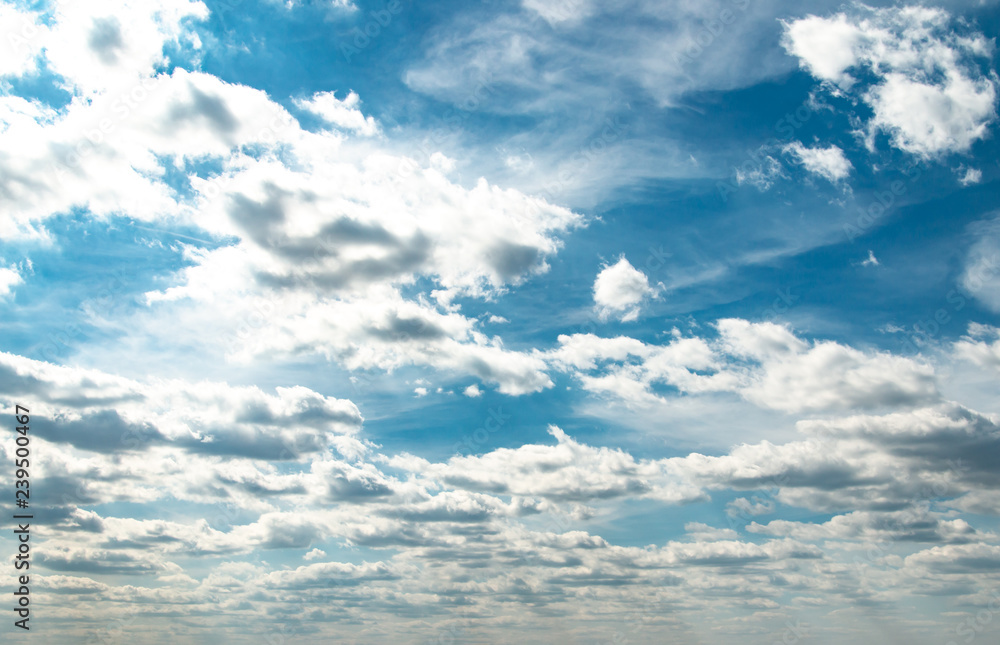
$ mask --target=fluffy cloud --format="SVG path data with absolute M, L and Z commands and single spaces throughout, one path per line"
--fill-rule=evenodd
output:
M 550 500 L 578 502 L 629 496 L 645 496 L 670 502 L 691 501 L 703 497 L 701 492 L 674 479 L 655 462 L 638 461 L 620 450 L 598 449 L 578 443 L 558 427 L 550 426 L 548 431 L 557 441 L 556 446 L 526 445 L 516 449 L 500 449 L 482 456 L 454 457 L 445 464 L 433 464 L 417 457 L 402 455 L 390 461 L 392 465 L 419 473 L 447 485 L 500 494 L 545 498 Z
M 39 22 L 37 14 L 23 11 L 11 4 L 0 5 L 0 77 L 22 76 L 37 70 L 36 58 L 42 48 L 48 29 Z
M 1000 369 L 1000 328 L 974 323 L 969 326 L 969 334 L 953 344 L 953 348 L 956 356 L 973 362 L 981 366 Z
M 823 177 L 832 183 L 836 183 L 848 177 L 853 166 L 846 158 L 842 149 L 834 145 L 824 148 L 819 147 L 807 148 L 801 143 L 796 141 L 783 147 L 784 152 L 792 154 L 801 165 L 809 172 Z
M 953 405 L 892 414 L 801 422 L 802 440 L 776 445 L 767 442 L 738 446 L 724 454 L 642 459 L 620 449 L 590 446 L 551 426 L 552 444 L 529 444 L 436 463 L 407 453 L 386 457 L 361 448 L 348 460 L 334 458 L 330 450 L 302 453 L 298 462 L 272 466 L 281 454 L 225 459 L 168 439 L 178 425 L 190 434 L 212 426 L 220 437 L 256 425 L 275 435 L 279 427 L 325 426 L 335 401 L 298 387 L 266 394 L 252 388 L 170 382 L 145 383 L 3 355 L 3 397 L 34 398 L 64 421 L 72 415 L 113 408 L 130 418 L 141 419 L 165 438 L 106 455 L 90 436 L 64 437 L 37 421 L 38 478 L 40 498 L 65 504 L 48 510 L 48 530 L 39 548 L 39 590 L 53 589 L 78 602 L 126 602 L 151 621 L 164 604 L 187 616 L 224 596 L 231 629 L 300 602 L 337 608 L 337 617 L 315 614 L 310 619 L 324 635 L 327 623 L 349 614 L 358 625 L 379 618 L 382 631 L 413 629 L 406 612 L 436 606 L 443 622 L 454 616 L 441 608 L 441 598 L 458 598 L 464 610 L 514 619 L 526 605 L 544 604 L 549 615 L 570 616 L 581 604 L 631 605 L 639 596 L 682 605 L 688 619 L 720 611 L 752 587 L 756 608 L 780 606 L 786 587 L 807 586 L 832 604 L 854 605 L 858 594 L 909 596 L 893 576 L 922 571 L 951 576 L 973 575 L 977 563 L 994 561 L 994 535 L 936 505 L 959 507 L 970 489 L 993 490 L 1000 420 Z M 746 526 L 754 540 L 741 539 L 739 528 L 689 522 L 683 536 L 644 546 L 623 546 L 603 533 L 623 503 L 676 504 L 707 501 L 710 490 L 770 490 L 719 512 L 717 525 L 737 514 L 758 517 L 786 504 L 821 512 L 852 510 L 819 523 L 778 519 Z M 745 355 L 808 351 L 809 345 L 780 328 L 764 328 L 740 340 L 735 332 L 726 337 Z M 584 367 L 646 347 L 630 338 L 583 342 L 561 356 L 563 364 Z M 193 505 L 171 516 L 119 517 L 106 505 L 99 513 L 86 507 L 118 500 L 160 508 L 165 494 Z M 888 555 L 884 569 L 851 567 L 850 555 L 875 544 Z M 263 550 L 293 558 L 292 566 L 220 560 Z M 385 558 L 339 562 L 343 548 L 385 553 Z M 705 347 L 690 341 L 682 350 L 689 362 Z M 187 564 L 211 561 L 209 572 Z M 722 621 L 739 634 L 743 623 Z M 353 428 L 333 436 L 353 439 Z M 109 572 L 120 578 L 98 583 Z
M 993 44 L 980 34 L 962 35 L 953 31 L 954 22 L 945 10 L 918 6 L 873 9 L 860 4 L 851 14 L 841 13 L 825 18 L 812 15 L 785 23 L 784 47 L 815 77 L 836 85 L 841 91 L 856 93 L 875 112 L 868 124 L 870 136 L 881 130 L 889 135 L 894 146 L 910 153 L 925 157 L 968 150 L 974 142 L 986 136 L 988 127 L 996 115 L 996 84 L 994 79 L 982 74 L 975 61 L 989 57 Z M 865 90 L 861 79 L 869 76 L 874 79 Z
M 17 266 L 10 266 L 8 267 L 0 267 L 0 298 L 7 296 L 13 293 L 14 287 L 23 282 L 23 278 Z
M 324 92 L 314 95 L 311 99 L 296 101 L 296 105 L 319 116 L 328 123 L 337 128 L 362 135 L 372 136 L 379 133 L 379 127 L 372 116 L 364 116 L 360 110 L 360 98 L 358 94 L 352 91 L 342 100 L 337 99 L 334 92 Z
M 685 393 L 732 392 L 761 407 L 789 412 L 866 409 L 912 405 L 937 400 L 938 395 L 932 367 L 887 353 L 867 353 L 830 341 L 806 342 L 785 327 L 772 323 L 753 323 L 736 318 L 717 321 L 717 339 L 683 338 L 678 331 L 667 345 L 651 345 L 629 338 L 604 339 L 591 335 L 559 336 L 560 347 L 547 355 L 555 367 L 574 373 L 586 389 L 634 403 L 649 404 L 663 400 L 653 389 L 658 384 L 668 384 Z
M 39 436 L 53 442 L 67 443 L 81 449 L 101 453 L 117 453 L 155 445 L 174 445 L 190 452 L 211 455 L 247 456 L 265 459 L 290 459 L 329 448 L 332 436 L 357 434 L 363 421 L 357 407 L 351 401 L 329 398 L 303 387 L 277 388 L 273 395 L 254 387 L 232 387 L 222 383 L 169 381 L 138 382 L 98 372 L 63 367 L 0 352 L 0 390 L 7 401 L 20 396 L 46 403 L 49 422 L 36 429 Z
M 360 98 L 352 92 L 342 101 L 329 91 L 292 102 L 324 127 L 308 131 L 287 111 L 261 91 L 181 68 L 159 74 L 165 43 L 196 49 L 181 27 L 185 20 L 204 18 L 204 5 L 169 1 L 138 17 L 142 7 L 127 5 L 124 15 L 137 26 L 123 34 L 110 7 L 90 7 L 85 20 L 77 3 L 56 7 L 51 27 L 69 44 L 45 48 L 46 61 L 75 97 L 59 112 L 35 102 L 8 100 L 0 104 L 7 127 L 0 133 L 2 147 L 25 151 L 17 160 L 0 156 L 4 237 L 46 236 L 45 220 L 78 208 L 97 218 L 130 217 L 168 227 L 180 224 L 196 227 L 220 245 L 215 248 L 186 247 L 186 265 L 166 287 L 148 294 L 151 307 L 194 301 L 236 330 L 264 302 L 266 324 L 228 346 L 228 357 L 243 361 L 261 352 L 296 354 L 306 348 L 356 369 L 425 364 L 478 377 L 509 393 L 533 392 L 551 386 L 539 358 L 504 349 L 500 339 L 487 337 L 451 303 L 458 297 L 491 298 L 549 269 L 546 259 L 561 248 L 560 236 L 584 220 L 572 211 L 480 179 L 470 189 L 450 181 L 442 172 L 447 162 L 439 154 L 426 166 L 390 150 L 398 146 L 382 139 L 376 121 L 359 110 Z M 186 177 L 180 190 L 165 181 L 169 169 Z M 95 60 L 65 55 L 80 48 Z
M 643 272 L 635 269 L 623 255 L 616 264 L 604 267 L 597 277 L 593 287 L 593 295 L 595 303 L 602 318 L 606 318 L 611 315 L 619 315 L 622 322 L 632 321 L 638 318 L 641 304 L 644 300 L 657 295 L 657 290 L 650 286 L 647 276 Z

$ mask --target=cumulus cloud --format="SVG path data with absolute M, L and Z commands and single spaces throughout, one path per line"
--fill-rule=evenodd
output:
M 296 106 L 314 113 L 333 126 L 344 130 L 362 135 L 372 136 L 379 133 L 379 128 L 373 117 L 364 115 L 360 110 L 360 96 L 352 90 L 343 100 L 337 99 L 334 92 L 324 92 L 318 93 L 308 100 L 296 100 Z
M 0 8 L 0 77 L 17 77 L 36 71 L 37 67 L 37 58 L 48 36 L 48 28 L 39 22 L 37 13 L 23 11 L 12 4 L 4 3 Z
M 985 136 L 996 115 L 996 81 L 979 70 L 978 61 L 989 58 L 993 45 L 980 33 L 966 35 L 955 31 L 956 23 L 944 9 L 917 6 L 874 9 L 858 4 L 853 10 L 826 17 L 812 15 L 785 23 L 784 46 L 813 76 L 861 98 L 874 113 L 867 125 L 870 136 L 879 131 L 887 133 L 895 147 L 920 157 L 931 157 L 951 152 L 963 152 Z
M 0 267 L 0 298 L 11 295 L 17 285 L 23 283 L 23 278 L 17 266 L 12 265 L 7 267 Z
M 975 323 L 971 323 L 968 330 L 968 335 L 953 344 L 953 349 L 956 356 L 963 359 L 971 361 L 980 366 L 1000 369 L 1000 328 Z
M 447 485 L 497 494 L 545 498 L 554 501 L 583 501 L 631 496 L 642 496 L 670 502 L 691 501 L 702 498 L 701 491 L 678 481 L 653 461 L 638 461 L 622 451 L 605 448 L 595 448 L 578 443 L 557 426 L 550 426 L 548 431 L 556 440 L 556 445 L 526 445 L 516 449 L 499 449 L 481 456 L 455 457 L 443 464 L 434 464 L 412 456 L 403 455 L 390 461 L 392 465 L 414 471 Z
M 650 286 L 647 276 L 641 271 L 633 267 L 623 255 L 615 265 L 605 266 L 596 278 L 593 288 L 593 297 L 601 318 L 606 318 L 612 315 L 620 316 L 622 322 L 632 321 L 638 318 L 642 303 L 650 298 L 657 296 L 657 289 Z
M 842 149 L 834 145 L 825 148 L 819 147 L 807 148 L 800 142 L 796 141 L 783 147 L 783 151 L 794 156 L 798 162 L 809 172 L 821 176 L 832 183 L 836 183 L 848 177 L 853 166 L 846 158 Z
M 153 312 L 169 303 L 195 302 L 235 330 L 263 306 L 267 323 L 225 348 L 230 359 L 247 360 L 262 352 L 298 354 L 305 348 L 355 369 L 387 369 L 425 363 L 497 383 L 501 392 L 517 394 L 550 387 L 542 362 L 526 353 L 505 350 L 499 338 L 485 336 L 453 303 L 457 296 L 490 299 L 548 270 L 547 259 L 561 248 L 561 235 L 584 220 L 574 212 L 481 179 L 468 189 L 445 178 L 446 158 L 433 155 L 429 165 L 419 164 L 376 136 L 379 124 L 360 111 L 360 98 L 353 92 L 341 100 L 328 91 L 292 103 L 326 125 L 311 132 L 262 91 L 182 69 L 159 73 L 166 44 L 196 48 L 181 25 L 206 15 L 201 3 L 165 2 L 145 10 L 128 5 L 119 16 L 103 5 L 86 9 L 75 3 L 56 7 L 51 28 L 67 41 L 44 49 L 46 60 L 76 98 L 61 112 L 22 99 L 0 102 L 0 118 L 9 125 L 0 133 L 2 147 L 25 151 L 16 160 L 0 156 L 3 210 L 0 235 L 17 238 L 46 236 L 45 221 L 59 213 L 81 208 L 96 218 L 130 217 L 169 228 L 180 223 L 200 229 L 203 237 L 220 242 L 217 248 L 185 247 L 186 268 L 147 298 Z M 164 180 L 167 166 L 185 176 L 185 189 L 177 191 Z M 128 17 L 135 29 L 125 34 L 115 21 Z M 76 47 L 96 60 L 65 55 Z M 419 282 L 427 285 L 420 293 L 402 293 Z M 183 312 L 173 317 L 178 326 L 185 320 Z
M 685 393 L 734 392 L 760 407 L 790 412 L 869 409 L 913 405 L 938 400 L 938 391 L 932 367 L 887 353 L 866 353 L 832 341 L 804 342 L 786 327 L 772 323 L 753 323 L 739 319 L 726 319 L 716 322 L 717 339 L 682 338 L 678 331 L 666 345 L 653 345 L 625 337 L 609 339 L 586 334 L 559 337 L 560 347 L 546 354 L 554 366 L 574 374 L 588 390 L 639 404 L 652 404 L 663 400 L 654 390 L 657 384 L 670 385 Z
M 327 397 L 303 387 L 278 388 L 271 395 L 255 387 L 232 387 L 222 383 L 170 381 L 143 383 L 99 372 L 60 366 L 0 352 L 0 390 L 5 398 L 23 396 L 48 403 L 51 423 L 39 426 L 38 435 L 52 442 L 66 443 L 84 450 L 110 454 L 157 445 L 173 445 L 194 453 L 286 460 L 328 449 L 332 436 L 357 434 L 363 421 L 357 407 L 350 401 Z

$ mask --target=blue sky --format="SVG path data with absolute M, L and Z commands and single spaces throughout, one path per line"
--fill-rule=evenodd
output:
M 996 465 L 1000 456 L 1000 224 L 997 212 L 997 4 L 993 1 L 853 4 L 741 0 L 694 3 L 649 1 L 317 2 L 3 2 L 0 17 L 0 403 L 33 409 L 33 627 L 50 642 L 415 643 L 986 643 L 996 639 L 1000 560 Z M 15 445 L 11 437 L 0 455 L 11 488 Z M 0 550 L 5 560 L 17 547 L 5 520 Z M 32 638 L 6 621 L 5 639 Z M 0 582 L 14 587 L 13 557 Z

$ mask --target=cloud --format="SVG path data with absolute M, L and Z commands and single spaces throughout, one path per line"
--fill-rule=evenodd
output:
M 1000 216 L 971 224 L 969 231 L 976 240 L 969 249 L 964 262 L 964 266 L 960 279 L 960 283 L 965 292 L 971 295 L 992 311 L 1000 312 L 1000 250 Z
M 0 133 L 2 146 L 26 151 L 16 159 L 0 157 L 1 236 L 16 238 L 46 236 L 45 222 L 58 214 L 80 208 L 96 219 L 126 216 L 163 227 L 192 226 L 218 247 L 185 247 L 185 267 L 147 297 L 151 316 L 162 315 L 167 303 L 177 303 L 170 315 L 178 327 L 194 311 L 234 330 L 267 309 L 265 324 L 234 340 L 225 350 L 232 360 L 248 360 L 262 352 L 296 355 L 308 349 L 354 369 L 387 369 L 425 363 L 495 383 L 503 393 L 530 393 L 552 386 L 541 361 L 528 354 L 504 349 L 500 338 L 486 336 L 451 303 L 458 297 L 492 299 L 548 270 L 547 259 L 561 248 L 561 236 L 584 220 L 569 210 L 480 179 L 469 188 L 452 182 L 442 173 L 446 159 L 434 156 L 428 166 L 393 151 L 401 146 L 376 136 L 379 124 L 359 110 L 360 100 L 353 92 L 341 101 L 328 91 L 292 102 L 331 126 L 306 131 L 288 111 L 261 91 L 181 68 L 158 74 L 166 43 L 178 43 L 186 18 L 204 18 L 204 6 L 177 2 L 149 7 L 150 15 L 135 17 L 136 32 L 124 33 L 114 22 L 142 9 L 130 5 L 122 15 L 96 9 L 78 24 L 61 23 L 83 10 L 75 4 L 57 9 L 53 24 L 70 38 L 91 38 L 96 63 L 66 58 L 58 46 L 46 50 L 47 62 L 66 79 L 75 99 L 59 113 L 23 100 L 0 103 L 11 125 Z M 168 169 L 185 177 L 179 190 L 164 179 Z
M 875 9 L 858 4 L 851 13 L 839 13 L 827 18 L 812 15 L 784 23 L 784 46 L 789 53 L 799 58 L 801 66 L 813 75 L 864 101 L 874 112 L 867 125 L 870 138 L 878 131 L 888 133 L 893 146 L 917 156 L 928 158 L 952 152 L 964 152 L 985 136 L 996 115 L 996 84 L 994 78 L 981 73 L 976 61 L 989 58 L 994 45 L 980 34 L 963 35 L 951 29 L 956 24 L 945 10 L 918 6 Z
M 982 178 L 982 171 L 978 168 L 966 168 L 959 179 L 959 183 L 963 186 L 973 185 L 981 182 Z
M 0 298 L 11 295 L 17 285 L 23 283 L 23 278 L 17 266 L 13 265 L 7 267 L 0 267 Z
M 593 295 L 596 306 L 602 318 L 618 314 L 622 322 L 632 321 L 638 319 L 641 304 L 646 300 L 657 295 L 657 290 L 650 286 L 647 276 L 643 272 L 635 269 L 623 255 L 616 264 L 604 267 L 597 277 L 593 287 Z
M 129 92 L 154 68 L 167 62 L 163 46 L 177 43 L 188 35 L 183 25 L 187 19 L 205 20 L 209 11 L 203 3 L 186 0 L 158 0 L 154 2 L 113 2 L 102 0 L 83 5 L 71 1 L 57 1 L 52 8 L 52 25 L 43 33 L 45 58 L 49 68 L 64 79 L 68 89 L 87 95 L 111 90 Z
M 796 141 L 783 147 L 783 151 L 794 156 L 798 162 L 804 166 L 808 172 L 821 176 L 832 183 L 836 183 L 848 177 L 853 166 L 844 155 L 843 150 L 834 145 L 824 148 L 819 147 L 807 148 L 800 142 Z
M 749 184 L 755 187 L 762 192 L 769 190 L 775 181 L 779 178 L 785 177 L 781 164 L 776 159 L 766 154 L 759 165 L 755 165 L 752 169 L 747 170 L 742 167 L 736 169 L 736 180 L 738 185 Z
M 302 558 L 307 561 L 324 558 L 328 555 L 325 552 L 315 547 L 313 550 L 305 554 Z
M 980 366 L 1000 370 L 1000 328 L 993 327 L 976 323 L 970 323 L 968 335 L 953 344 L 953 351 L 957 357 L 970 361 Z
M 818 524 L 780 520 L 774 520 L 765 525 L 753 523 L 746 529 L 753 533 L 812 541 L 826 540 L 853 539 L 875 543 L 887 541 L 951 544 L 965 544 L 978 541 L 996 539 L 995 535 L 979 532 L 962 519 L 948 519 L 946 514 L 930 512 L 924 505 L 912 509 L 882 513 L 866 511 L 858 511 L 836 516 L 824 523 Z
M 939 395 L 932 367 L 887 353 L 867 353 L 830 341 L 807 342 L 794 335 L 788 328 L 772 323 L 753 323 L 740 319 L 723 319 L 715 324 L 719 336 L 714 340 L 681 337 L 678 331 L 666 345 L 652 345 L 624 337 L 609 339 L 580 334 L 559 337 L 560 347 L 546 354 L 554 367 L 574 374 L 588 390 L 646 406 L 664 401 L 653 389 L 659 384 L 671 385 L 684 393 L 734 392 L 760 407 L 788 412 L 870 409 L 916 405 L 937 400 Z
M 475 383 L 464 389 L 463 394 L 468 397 L 473 398 L 477 398 L 482 396 L 482 392 Z
M 23 76 L 37 71 L 37 57 L 41 52 L 46 39 L 48 28 L 39 22 L 37 14 L 23 11 L 11 4 L 5 3 L 0 6 L 0 77 L 14 77 Z
M 337 99 L 334 92 L 323 92 L 315 94 L 311 99 L 296 101 L 296 105 L 302 109 L 312 112 L 339 129 L 365 136 L 373 136 L 380 133 L 379 128 L 373 117 L 363 115 L 359 108 L 360 104 L 360 98 L 358 94 L 352 91 L 342 100 Z
M 272 395 L 253 387 L 232 387 L 222 383 L 170 381 L 143 383 L 99 372 L 59 366 L 0 352 L 0 389 L 5 397 L 27 396 L 48 403 L 50 422 L 39 426 L 36 434 L 50 441 L 70 444 L 83 450 L 110 454 L 168 444 L 193 453 L 285 460 L 326 449 L 332 436 L 357 434 L 363 419 L 353 402 L 327 397 L 303 387 L 278 387 Z
M 548 431 L 556 440 L 556 445 L 526 445 L 516 449 L 499 449 L 481 456 L 459 456 L 441 464 L 433 464 L 421 459 L 405 455 L 389 460 L 393 466 L 413 471 L 446 485 L 496 494 L 543 498 L 555 501 L 583 501 L 638 496 L 673 502 L 693 501 L 702 497 L 701 492 L 674 479 L 655 462 L 635 459 L 622 451 L 605 448 L 598 449 L 578 443 L 558 427 L 550 426 Z

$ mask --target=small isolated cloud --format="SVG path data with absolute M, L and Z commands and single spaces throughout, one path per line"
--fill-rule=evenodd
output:
M 318 548 L 314 548 L 303 556 L 303 560 L 310 561 L 324 558 L 328 555 L 325 552 Z
M 424 387 L 418 387 L 414 389 L 414 393 L 416 397 L 423 397 L 427 395 L 428 393 L 428 389 Z
M 877 9 L 858 4 L 851 12 L 825 17 L 811 15 L 785 24 L 784 46 L 813 76 L 834 86 L 836 94 L 848 94 L 866 103 L 874 113 L 868 124 L 869 146 L 876 132 L 886 133 L 894 147 L 924 158 L 968 150 L 974 142 L 986 136 L 989 124 L 995 119 L 996 80 L 982 73 L 975 59 L 988 60 L 994 45 L 980 33 L 963 34 L 953 31 L 951 15 L 942 9 L 912 6 Z
M 848 177 L 853 166 L 846 158 L 842 149 L 834 145 L 824 148 L 807 148 L 800 142 L 796 141 L 783 147 L 783 151 L 794 156 L 797 162 L 804 166 L 808 172 L 821 176 L 832 183 L 836 183 Z
M 12 265 L 10 267 L 0 268 L 0 298 L 5 297 L 13 293 L 13 288 L 24 281 L 16 266 Z
M 351 91 L 344 100 L 337 99 L 334 92 L 322 92 L 314 94 L 310 100 L 297 100 L 295 103 L 297 107 L 311 112 L 337 128 L 365 136 L 373 136 L 379 133 L 379 127 L 373 117 L 364 115 L 359 108 L 361 100 L 358 94 Z
M 642 302 L 648 298 L 657 296 L 657 290 L 650 286 L 646 275 L 632 266 L 624 256 L 615 264 L 604 268 L 598 275 L 593 288 L 595 301 L 599 314 L 603 318 L 620 315 L 620 320 L 624 322 L 637 320 Z
M 476 384 L 474 384 L 469 386 L 464 390 L 463 394 L 468 397 L 472 398 L 476 398 L 482 396 L 482 392 Z
M 784 176 L 781 164 L 777 160 L 770 156 L 765 156 L 763 160 L 753 168 L 746 170 L 741 167 L 736 170 L 736 180 L 738 185 L 749 184 L 755 187 L 762 192 L 767 191 L 777 179 Z
M 962 186 L 966 186 L 979 183 L 982 179 L 982 172 L 980 169 L 972 168 L 966 168 L 960 177 L 959 182 Z
M 868 258 L 861 262 L 862 266 L 879 266 L 880 264 L 879 260 L 877 259 L 872 250 L 868 250 Z

